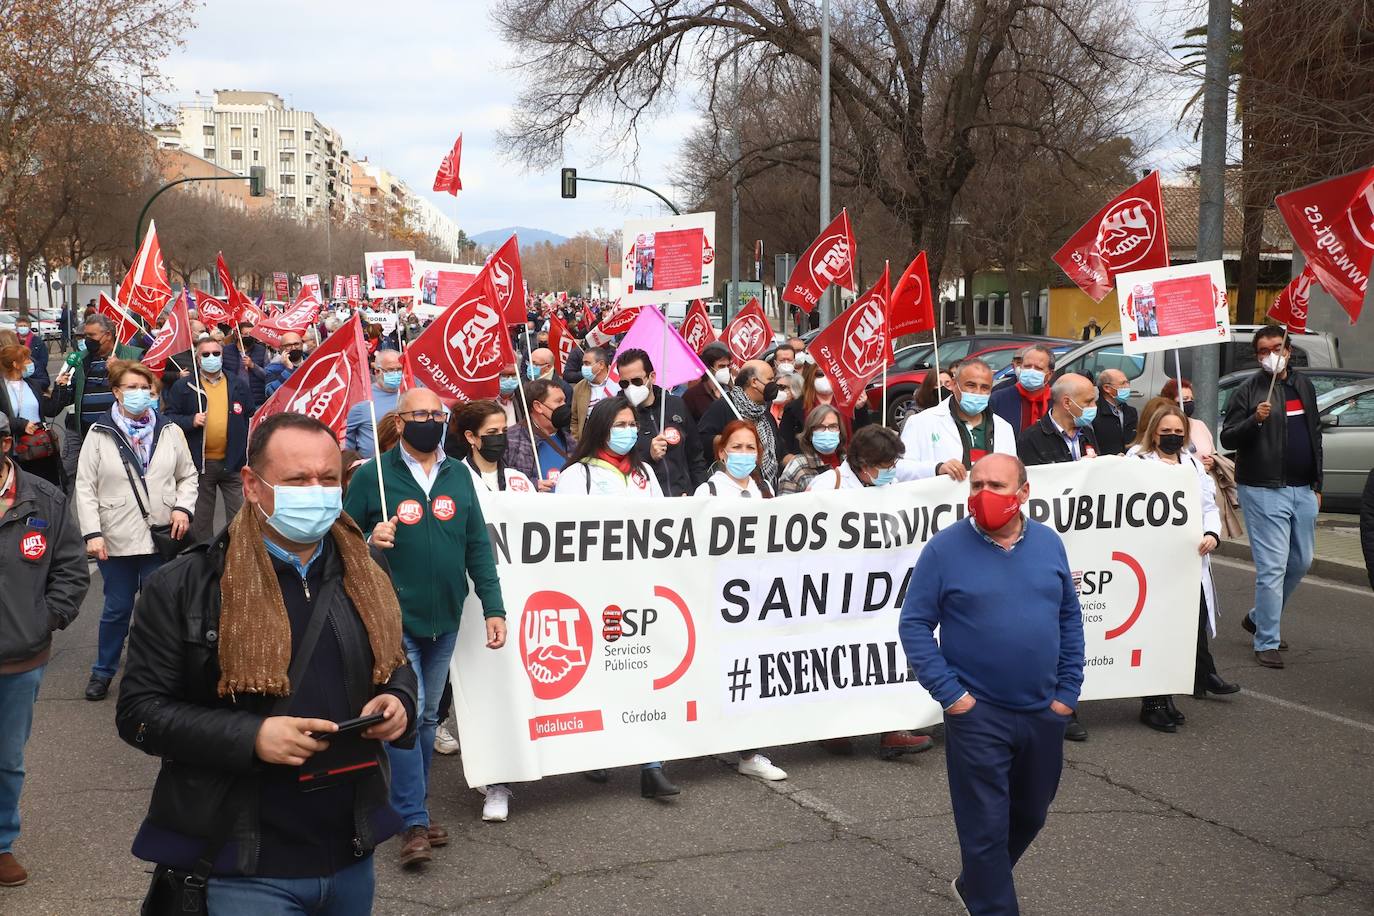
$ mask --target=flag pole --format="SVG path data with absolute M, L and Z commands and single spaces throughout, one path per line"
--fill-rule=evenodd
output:
M 737 419 L 743 419 L 738 410 L 733 403 L 728 397 L 726 393 L 714 376 L 714 374 L 708 371 L 706 376 L 719 394 L 720 398 L 726 401 L 727 405 Z
M 1273 393 L 1278 373 L 1272 373 L 1266 398 L 1267 402 L 1272 400 Z M 1281 344 L 1280 355 L 1287 349 L 1288 339 L 1288 325 L 1286 322 L 1283 327 L 1284 331 Z M 1285 365 L 1285 369 L 1290 368 Z
M 665 303 L 664 311 L 660 313 L 661 323 L 661 360 L 659 366 L 661 371 L 666 365 L 666 357 L 668 341 L 668 326 Z M 659 429 L 659 435 L 663 434 L 666 421 L 666 405 L 667 391 L 666 386 L 661 386 Z M 671 497 L 670 470 L 665 452 L 662 459 L 665 469 L 665 495 Z
M 1175 375 L 1177 392 L 1177 398 L 1180 409 L 1183 409 L 1184 400 L 1183 397 L 1183 378 L 1181 370 L 1181 364 L 1179 348 L 1174 348 Z
M 932 310 L 933 314 L 932 327 L 932 341 L 933 347 L 932 354 L 935 374 L 934 387 L 937 399 L 937 405 L 943 399 L 940 394 L 939 377 L 940 373 L 938 349 L 938 334 L 939 316 L 934 314 L 935 310 L 935 304 L 932 300 Z
M 882 414 L 880 420 L 881 425 L 886 425 L 888 413 L 888 365 L 890 360 L 885 354 L 883 365 L 881 386 L 882 390 L 881 407 Z M 888 339 L 884 345 L 884 349 L 891 353 L 891 322 L 890 318 L 891 296 L 890 287 L 887 291 L 885 314 L 885 334 Z M 885 276 L 890 276 L 890 263 L 885 260 Z
M 198 357 L 196 351 L 198 341 L 192 340 L 191 358 L 195 380 L 195 386 L 197 395 L 198 413 L 205 413 L 205 408 L 203 386 Z M 205 467 L 204 432 L 208 423 L 208 416 L 206 422 L 202 427 L 202 458 L 200 470 L 203 476 Z
M 536 473 L 536 491 L 538 480 L 543 479 L 543 471 L 539 460 L 537 443 L 534 431 L 534 422 L 524 388 L 524 383 L 517 380 L 517 387 L 526 421 L 526 425 L 530 438 Z
M 383 471 L 380 461 L 380 439 L 377 415 L 375 409 L 375 386 L 369 384 L 369 410 L 371 417 L 373 440 L 373 459 L 377 465 L 377 477 L 381 507 L 381 515 L 384 521 L 391 517 L 387 509 L 387 503 L 383 475 Z

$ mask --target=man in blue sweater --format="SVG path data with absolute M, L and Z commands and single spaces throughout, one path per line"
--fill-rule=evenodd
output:
M 972 916 L 1014 916 L 1019 912 L 1011 871 L 1043 825 L 1061 776 L 1063 731 L 1077 703 L 1083 677 L 1084 640 L 1079 603 L 1063 545 L 1054 530 L 1023 516 L 1020 510 L 1030 495 L 1024 465 L 1014 456 L 993 453 L 976 462 L 970 476 L 969 519 L 941 530 L 923 549 L 912 576 L 900 619 L 900 637 L 919 683 L 945 708 L 947 769 L 954 818 L 961 849 L 962 871 L 952 884 L 956 896 Z

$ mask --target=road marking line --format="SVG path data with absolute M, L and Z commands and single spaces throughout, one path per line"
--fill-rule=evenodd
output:
M 1304 576 L 1303 583 L 1342 591 L 1361 596 L 1369 597 L 1371 593 L 1369 589 L 1351 584 L 1313 575 Z M 1253 571 L 1253 563 L 1220 556 L 1213 553 L 1212 558 L 1212 564 L 1241 571 Z
M 1255 691 L 1248 688 L 1242 688 L 1241 694 L 1285 708 L 1306 713 L 1340 724 L 1360 729 L 1370 733 L 1374 734 L 1374 724 L 1369 723 L 1332 713 L 1299 703 Z

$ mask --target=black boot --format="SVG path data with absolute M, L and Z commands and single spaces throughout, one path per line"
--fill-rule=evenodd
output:
M 1142 723 L 1155 730 L 1168 733 L 1176 733 L 1177 727 L 1169 715 L 1165 703 L 1165 698 L 1159 697 L 1147 697 L 1142 700 L 1140 719 Z
M 84 695 L 87 700 L 95 701 L 99 701 L 103 700 L 107 697 L 111 680 L 110 678 L 106 678 L 93 674 L 89 680 Z
M 1237 693 L 1242 688 L 1238 684 L 1225 681 L 1219 674 L 1211 673 L 1195 686 L 1194 697 L 1201 698 L 1209 693 L 1217 695 L 1228 695 Z
M 668 780 L 661 767 L 641 769 L 641 795 L 645 798 L 654 798 L 674 796 L 680 794 L 680 789 Z
M 1183 725 L 1186 721 L 1186 715 L 1177 708 L 1174 702 L 1174 697 L 1171 695 L 1165 698 L 1165 709 L 1168 716 L 1176 725 Z
M 605 769 L 594 769 L 583 772 L 583 776 L 589 781 L 599 784 L 604 784 L 608 782 L 609 778 L 609 772 Z

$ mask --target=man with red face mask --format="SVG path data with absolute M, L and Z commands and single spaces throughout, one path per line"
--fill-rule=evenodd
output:
M 1061 776 L 1063 732 L 1077 703 L 1083 677 L 1084 643 L 1080 606 L 1063 545 L 1053 529 L 1025 517 L 1020 510 L 1030 495 L 1024 465 L 1014 456 L 993 453 L 977 461 L 970 475 L 969 520 L 942 529 L 920 553 L 901 612 L 899 634 L 912 668 L 923 687 L 944 707 L 948 778 L 954 818 L 961 849 L 962 871 L 952 884 L 955 896 L 971 914 L 1017 914 L 1018 908 L 1011 871 L 1043 825 Z

